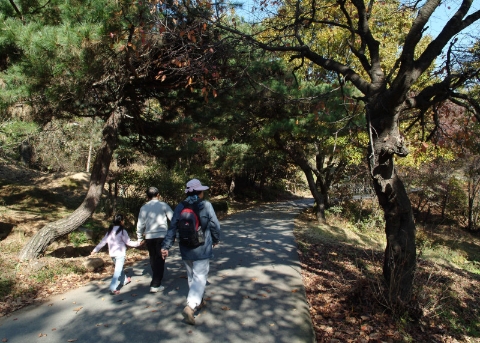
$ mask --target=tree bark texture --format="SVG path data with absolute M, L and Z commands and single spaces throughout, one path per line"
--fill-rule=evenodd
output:
M 120 117 L 119 112 L 113 112 L 106 122 L 103 129 L 102 145 L 100 147 L 94 162 L 90 179 L 89 188 L 86 196 L 82 203 L 73 213 L 66 217 L 46 225 L 35 234 L 22 249 L 19 255 L 19 260 L 27 260 L 36 258 L 43 254 L 49 245 L 57 239 L 73 231 L 85 222 L 92 214 L 100 201 L 112 157 L 117 144 L 117 133 Z
M 325 204 L 324 199 L 321 193 L 317 189 L 311 169 L 302 169 L 307 179 L 307 181 L 310 191 L 314 198 L 315 202 L 315 206 L 314 208 L 316 212 L 316 217 L 319 224 L 326 224 L 325 209 Z
M 390 303 L 402 305 L 407 303 L 411 299 L 414 275 L 416 267 L 415 224 L 414 224 L 412 207 L 403 183 L 397 174 L 394 164 L 394 155 L 404 156 L 408 153 L 404 147 L 403 139 L 399 131 L 396 115 L 388 116 L 383 115 L 370 116 L 374 118 L 370 123 L 371 142 L 369 158 L 369 164 L 375 190 L 380 205 L 384 211 L 387 245 L 385 251 L 383 274 L 388 286 L 388 295 Z

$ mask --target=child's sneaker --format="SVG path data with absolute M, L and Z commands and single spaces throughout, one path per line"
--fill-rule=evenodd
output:
M 166 288 L 164 286 L 161 286 L 157 287 L 150 287 L 150 293 L 156 293 L 160 291 L 162 291 Z
M 128 277 L 125 279 L 124 286 L 129 284 L 130 282 L 131 284 L 131 277 Z

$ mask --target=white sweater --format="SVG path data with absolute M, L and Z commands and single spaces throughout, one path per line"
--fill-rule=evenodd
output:
M 141 207 L 138 218 L 137 225 L 137 239 L 142 241 L 144 234 L 146 239 L 162 238 L 165 237 L 168 227 L 168 221 L 172 219 L 173 212 L 169 205 L 156 199 L 152 199 Z

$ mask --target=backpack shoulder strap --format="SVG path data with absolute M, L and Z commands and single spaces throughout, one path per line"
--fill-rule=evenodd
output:
M 198 217 L 200 217 L 199 214 L 200 211 L 198 206 L 198 202 L 196 202 L 192 204 L 187 201 L 182 201 L 183 207 L 186 208 L 192 209 Z
M 208 222 L 207 220 L 207 225 L 203 225 L 202 220 L 202 218 L 208 217 L 208 213 L 205 208 L 205 206 L 201 209 L 199 209 L 199 203 L 203 202 L 205 200 L 200 200 L 193 205 L 195 205 L 195 209 L 194 210 L 197 215 L 199 219 L 199 221 L 202 231 L 205 231 L 207 226 L 208 226 Z M 202 212 L 204 216 L 203 217 L 201 216 Z

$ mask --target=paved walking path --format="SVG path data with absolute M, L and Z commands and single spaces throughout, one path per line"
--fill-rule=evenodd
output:
M 209 343 L 213 342 L 286 343 L 306 342 L 310 343 L 315 341 L 301 276 L 301 270 L 293 234 L 293 218 L 304 208 L 312 204 L 312 199 L 281 202 L 271 206 L 263 206 L 237 214 L 232 215 L 221 221 L 221 244 L 214 251 L 215 257 L 212 261 L 206 292 L 207 306 L 196 314 L 196 326 L 186 325 L 181 314 L 188 289 L 184 266 L 179 255 L 178 247 L 172 248 L 167 264 L 164 281 L 165 291 L 155 294 L 148 293 L 150 277 L 148 259 L 127 268 L 127 273 L 132 276 L 132 283 L 123 288 L 120 295 L 113 296 L 108 293 L 109 277 L 102 283 L 92 281 L 88 285 L 51 298 L 45 303 L 14 312 L 12 316 L 0 318 L 0 340 L 7 338 L 9 343 L 106 342 L 178 342 Z

